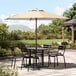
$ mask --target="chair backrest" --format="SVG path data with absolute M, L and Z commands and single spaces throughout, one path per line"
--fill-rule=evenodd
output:
M 23 55 L 28 54 L 28 51 L 26 47 L 20 47 L 22 54 Z
M 45 48 L 51 48 L 51 45 L 47 44 L 43 44 L 42 47 Z
M 60 53 L 64 55 L 66 47 L 67 46 L 62 45 L 60 46 L 58 46 L 58 53 Z
M 51 46 L 50 44 L 43 44 L 42 46 L 43 48 L 47 48 L 49 49 L 45 51 L 45 53 L 49 53 Z

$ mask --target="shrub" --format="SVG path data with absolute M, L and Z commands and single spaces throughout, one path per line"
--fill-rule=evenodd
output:
M 5 56 L 7 52 L 6 49 L 0 49 L 0 57 Z
M 14 50 L 16 55 L 21 55 L 21 50 L 20 49 L 16 47 Z
M 51 46 L 52 44 L 52 48 L 58 48 L 59 44 L 56 42 L 52 42 Z
M 76 43 L 71 43 L 70 46 L 70 48 L 75 49 L 76 49 Z
M 11 55 L 11 51 L 12 50 L 8 49 L 1 48 L 0 51 L 0 57 L 7 56 Z
M 9 48 L 10 42 L 11 41 L 5 40 L 4 41 L 0 41 L 0 46 L 3 48 Z
M 68 43 L 67 42 L 63 42 L 60 44 L 64 45 L 68 45 Z
M 0 68 L 0 76 L 18 76 L 18 69 L 16 68 L 14 69 L 10 69 L 8 65 L 1 65 Z

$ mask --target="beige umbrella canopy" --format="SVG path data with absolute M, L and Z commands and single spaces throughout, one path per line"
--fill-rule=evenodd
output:
M 15 20 L 37 20 L 35 19 L 40 20 L 44 20 L 57 19 L 68 19 L 65 17 L 54 14 L 43 11 L 45 10 L 33 9 L 35 10 L 31 10 L 27 12 L 20 14 L 15 15 L 8 18 L 6 19 Z
M 31 10 L 27 12 L 20 14 L 19 14 L 12 16 L 8 17 L 7 20 L 35 20 L 36 22 L 36 27 L 35 31 L 36 37 L 35 36 L 36 40 L 36 51 L 37 49 L 37 20 L 47 20 L 60 19 L 68 19 L 66 17 L 60 16 L 50 13 L 43 11 L 45 10 L 33 9 L 35 10 Z

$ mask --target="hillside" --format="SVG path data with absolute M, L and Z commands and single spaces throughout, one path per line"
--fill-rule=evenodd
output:
M 16 25 L 7 25 L 9 26 L 8 30 L 10 31 L 17 30 L 26 31 L 24 32 L 28 31 L 32 31 L 34 30 L 24 25 L 20 25 L 18 24 Z

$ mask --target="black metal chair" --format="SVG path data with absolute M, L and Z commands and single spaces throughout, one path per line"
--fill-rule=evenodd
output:
M 42 46 L 43 48 L 47 48 L 49 49 L 45 51 L 45 54 L 48 54 L 49 50 L 52 48 L 50 44 L 43 44 Z
M 16 60 L 16 55 L 14 49 L 14 47 L 10 47 L 11 51 L 11 55 L 12 53 L 11 57 L 12 61 L 11 63 L 11 67 L 15 68 Z
M 33 69 L 34 67 L 34 60 L 37 59 L 39 60 L 39 57 L 38 56 L 34 56 L 36 55 L 31 53 L 31 55 L 30 57 L 29 51 L 26 47 L 22 47 L 20 48 L 22 53 L 22 59 L 21 68 L 22 70 L 22 66 L 26 64 L 26 67 L 28 67 L 28 72 L 29 70 L 29 66 L 31 66 L 31 63 L 30 65 L 28 61 L 28 65 L 27 62 L 27 58 L 28 60 L 29 61 L 29 59 L 33 59 Z M 23 62 L 25 62 L 24 58 L 25 60 L 26 58 L 26 63 Z
M 48 56 L 48 54 L 50 50 L 51 49 L 52 49 L 51 45 L 49 44 L 44 44 L 42 45 L 41 46 L 41 47 L 46 48 L 48 48 L 48 50 L 44 51 L 44 56 Z
M 48 66 L 51 62 L 51 57 L 54 57 L 54 69 L 55 67 L 55 57 L 57 60 L 57 66 L 58 64 L 58 56 L 63 56 L 65 68 L 66 66 L 64 53 L 65 53 L 66 46 L 60 45 L 62 46 L 58 46 L 58 50 L 57 51 L 53 53 L 49 53 L 48 56 Z

